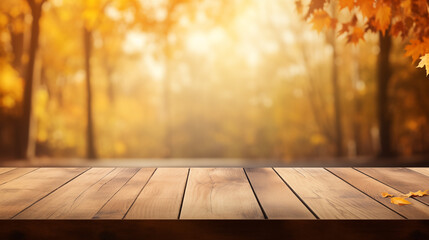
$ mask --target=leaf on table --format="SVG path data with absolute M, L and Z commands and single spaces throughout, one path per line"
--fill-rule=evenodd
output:
M 393 197 L 394 196 L 386 192 L 382 192 L 381 194 L 383 198 L 389 197 Z
M 428 190 L 423 191 L 419 190 L 416 192 L 410 192 L 407 194 L 403 195 L 403 196 L 408 198 L 411 197 L 422 197 L 428 195 L 429 195 L 428 192 Z
M 391 199 L 391 203 L 398 205 L 408 205 L 412 203 L 410 202 L 404 198 L 400 197 L 392 197 Z

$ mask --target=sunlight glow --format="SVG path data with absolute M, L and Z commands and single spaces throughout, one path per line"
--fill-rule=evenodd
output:
M 142 52 L 146 44 L 146 35 L 141 32 L 132 31 L 128 33 L 127 34 L 125 40 L 122 47 L 123 47 L 124 52 L 130 54 L 140 52 Z
M 207 35 L 201 32 L 192 32 L 192 33 L 188 35 L 186 43 L 187 48 L 191 51 L 195 53 L 199 53 L 200 54 L 208 52 L 209 48 L 209 42 Z

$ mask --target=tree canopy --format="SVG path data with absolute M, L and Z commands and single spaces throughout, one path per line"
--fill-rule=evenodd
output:
M 336 0 L 311 0 L 308 5 L 308 9 L 305 14 L 305 18 L 311 21 L 314 29 L 320 31 L 325 28 L 330 28 L 336 30 L 339 35 L 346 35 L 348 43 L 356 43 L 364 39 L 365 32 L 376 32 L 380 31 L 383 34 L 388 34 L 395 37 L 400 37 L 409 44 L 405 48 L 405 56 L 411 56 L 413 63 L 419 60 L 418 67 L 426 69 L 427 75 L 429 75 L 429 21 L 428 2 L 425 0 L 338 0 L 338 6 L 336 10 L 343 10 L 351 12 L 345 17 L 333 17 L 328 8 L 330 4 L 336 2 Z M 297 10 L 302 12 L 303 6 L 302 1 L 296 1 Z

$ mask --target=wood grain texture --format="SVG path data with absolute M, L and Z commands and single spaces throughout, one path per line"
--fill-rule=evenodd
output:
M 417 168 L 407 168 L 409 169 L 420 173 L 424 175 L 429 176 L 429 168 L 426 168 L 421 167 Z
M 106 202 L 133 176 L 139 170 L 135 168 L 118 168 L 114 169 L 108 168 L 93 168 L 67 184 L 21 213 L 15 218 L 22 219 L 91 219 Z
M 12 170 L 16 168 L 0 168 L 0 175 L 7 172 Z
M 5 172 L 1 174 L 0 175 L 0 185 L 4 184 L 20 177 L 37 169 L 38 168 L 17 168 L 10 171 Z
M 152 175 L 156 168 L 142 168 L 102 207 L 94 217 L 96 219 L 122 219 L 125 215 L 130 207 L 144 187 L 149 179 Z
M 403 218 L 381 204 L 375 201 L 335 176 L 322 168 L 275 168 L 280 175 L 312 210 L 319 218 L 324 219 L 399 219 Z
M 23 176 L 8 182 L 0 186 L 0 219 L 6 219 L 11 218 L 40 199 L 44 197 L 71 179 L 88 169 L 84 168 L 41 168 L 24 175 Z
M 404 194 L 403 192 L 400 192 L 366 175 L 351 168 L 329 168 L 328 170 L 332 172 L 336 175 L 342 179 L 383 204 L 387 207 L 395 211 L 409 219 L 429 219 L 429 206 L 410 198 L 408 199 L 412 204 L 405 207 L 393 204 L 390 202 L 390 198 L 383 198 L 381 195 L 382 192 L 386 192 L 391 194 L 395 196 L 400 196 Z
M 366 174 L 391 187 L 396 189 L 401 192 L 407 193 L 411 191 L 425 190 L 429 189 L 429 176 L 424 175 L 415 171 L 405 168 L 355 168 L 358 170 Z M 418 200 L 423 202 L 429 205 L 429 196 L 425 196 L 423 197 L 419 197 Z
M 246 168 L 245 170 L 247 174 L 256 195 L 269 220 L 270 219 L 315 219 L 314 216 L 298 198 L 283 181 L 272 168 Z
M 191 168 L 182 208 L 181 219 L 263 219 L 264 217 L 248 181 L 242 168 Z
M 140 194 L 139 195 L 127 214 L 126 214 L 125 219 L 177 219 L 179 214 L 188 172 L 188 168 L 158 168 L 155 172 Z

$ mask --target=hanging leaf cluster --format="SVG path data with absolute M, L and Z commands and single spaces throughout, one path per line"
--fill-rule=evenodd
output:
M 425 0 L 325 0 L 311 0 L 308 6 L 308 10 L 304 13 L 302 0 L 296 1 L 297 11 L 303 14 L 305 19 L 310 21 L 315 29 L 319 31 L 326 29 L 333 29 L 337 31 L 339 35 L 345 35 L 348 43 L 353 43 L 355 44 L 364 39 L 365 32 L 380 32 L 384 35 L 388 34 L 394 37 L 400 37 L 407 40 L 408 44 L 405 48 L 405 55 L 412 58 L 413 63 L 419 60 L 418 67 L 426 69 L 427 75 L 429 74 L 429 1 Z M 329 7 L 337 3 L 338 7 L 334 11 L 349 11 L 351 16 L 347 19 L 338 19 L 330 14 Z

